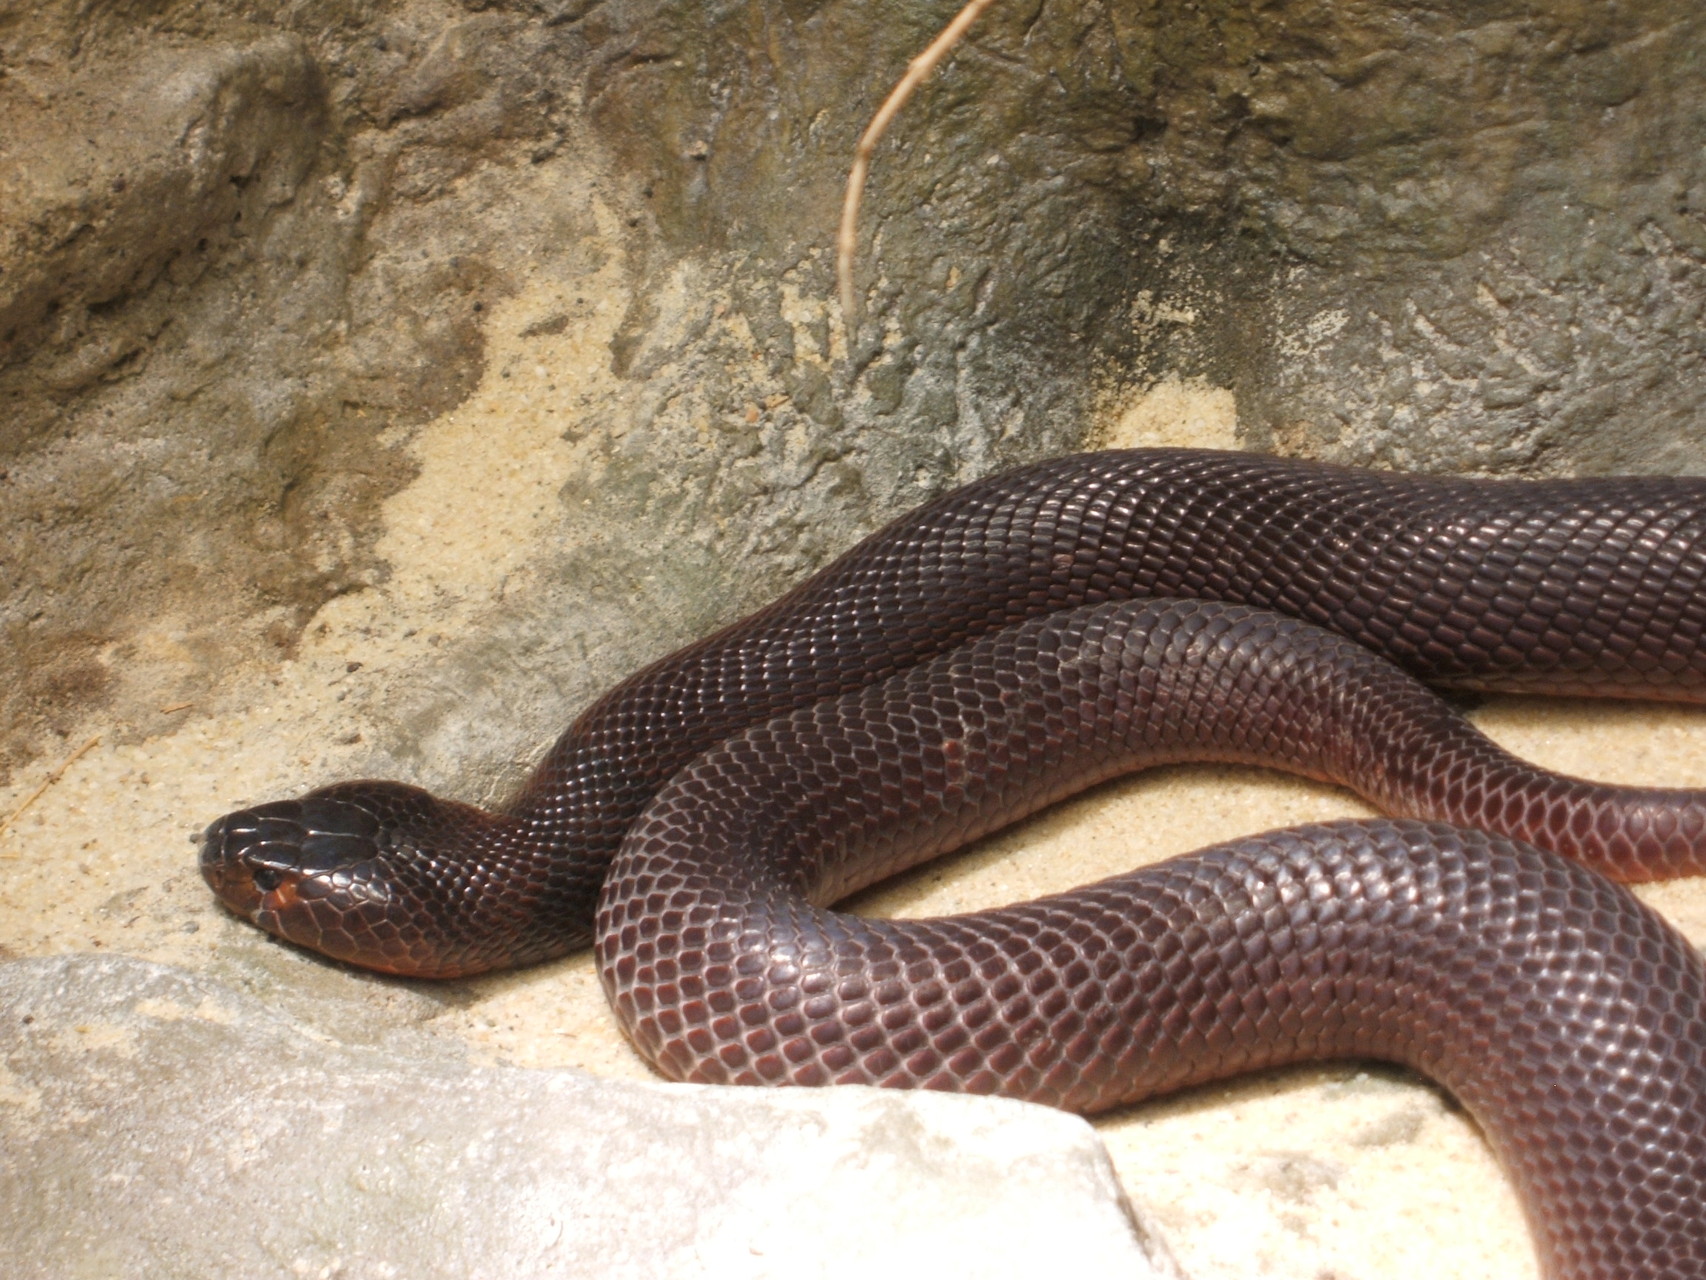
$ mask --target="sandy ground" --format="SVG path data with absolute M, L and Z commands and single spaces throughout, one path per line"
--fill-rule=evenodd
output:
M 347 774 L 364 753 L 347 695 L 361 683 L 405 678 L 437 635 L 478 624 L 481 611 L 526 564 L 496 550 L 523 545 L 546 525 L 568 455 L 559 413 L 604 395 L 601 351 L 621 304 L 616 296 L 584 316 L 540 362 L 490 379 L 477 398 L 416 436 L 422 479 L 387 506 L 389 583 L 329 605 L 293 659 L 232 674 L 190 707 L 157 709 L 140 723 L 112 726 L 0 833 L 0 956 L 108 950 L 208 971 L 286 1001 L 298 989 L 328 1003 L 327 1023 L 339 1034 L 372 1035 L 372 1025 L 408 1021 L 466 1041 L 480 1055 L 526 1065 L 571 1065 L 610 1076 L 647 1077 L 610 1020 L 588 958 L 436 989 L 348 973 L 269 942 L 216 908 L 199 878 L 188 836 L 223 811 Z M 1154 1214 L 1192 1277 L 1309 1280 L 1450 1275 L 1466 1280 L 1529 1280 L 1535 1265 L 1514 1198 L 1472 1125 L 1435 1089 L 1394 1069 L 1348 1065 L 1268 1074 L 1131 1109 L 1098 1122 L 1129 1188 Z M 1343 792 L 1258 771 L 1197 768 L 1163 770 L 1088 795 L 865 899 L 863 911 L 933 915 L 1033 897 L 1252 830 L 1370 812 Z M 1706 711 L 1498 699 L 1475 715 L 1484 730 L 1520 754 L 1568 772 L 1615 781 L 1706 787 Z M 1108 442 L 1227 443 L 1233 409 L 1228 392 L 1173 384 L 1109 417 Z M 1642 892 L 1698 943 L 1706 942 L 1706 882 L 1687 881 Z M 449 527 L 435 492 L 480 490 L 483 477 L 510 500 Z M 538 294 L 521 297 L 494 332 L 516 332 L 555 304 Z M 0 795 L 0 819 L 20 808 L 51 772 L 45 763 Z M 163 622 L 151 658 L 169 662 L 178 637 Z M 501 342 L 489 367 L 507 367 Z

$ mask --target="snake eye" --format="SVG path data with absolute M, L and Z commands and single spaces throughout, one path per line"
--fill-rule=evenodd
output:
M 254 868 L 251 878 L 256 889 L 263 893 L 271 892 L 282 884 L 284 879 L 283 873 L 274 868 L 262 866 Z

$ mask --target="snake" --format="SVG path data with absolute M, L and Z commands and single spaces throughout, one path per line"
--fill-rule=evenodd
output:
M 226 908 L 284 940 L 387 974 L 447 978 L 547 960 L 591 944 L 618 1020 L 666 1077 L 703 1083 L 892 1086 L 1001 1094 L 1089 1113 L 1254 1069 L 1342 1058 L 1391 1060 L 1437 1081 L 1471 1114 L 1518 1191 L 1547 1280 L 1702 1280 L 1706 1275 L 1706 965 L 1690 943 L 1621 884 L 1706 871 L 1706 791 L 1608 786 L 1541 770 L 1487 740 L 1440 690 L 1706 702 L 1706 479 L 1650 476 L 1517 480 L 1403 474 L 1237 452 L 1150 448 L 1067 455 L 974 481 L 897 519 L 767 606 L 642 669 L 586 708 L 505 808 L 492 812 L 397 782 L 350 781 L 224 815 L 201 836 L 202 874 Z M 1351 787 L 1387 816 L 1253 835 L 1031 903 L 937 919 L 871 920 L 832 909 L 844 897 L 1114 775 L 1182 760 L 1262 764 Z

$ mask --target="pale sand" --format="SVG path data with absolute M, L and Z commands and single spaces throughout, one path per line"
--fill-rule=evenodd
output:
M 624 305 L 616 278 L 595 298 L 580 281 L 576 324 L 551 344 L 519 350 L 505 336 L 564 305 L 563 283 L 544 280 L 494 317 L 491 374 L 474 400 L 417 434 L 421 480 L 387 504 L 389 583 L 329 605 L 294 658 L 232 674 L 162 733 L 115 725 L 0 837 L 0 948 L 9 956 L 101 949 L 254 979 L 256 961 L 285 982 L 317 983 L 375 1018 L 422 1018 L 492 1058 L 527 1065 L 571 1065 L 614 1077 L 647 1077 L 608 1015 L 588 958 L 458 985 L 447 999 L 422 999 L 413 986 L 360 979 L 267 944 L 216 908 L 200 881 L 186 836 L 226 809 L 347 775 L 366 749 L 352 738 L 362 722 L 343 696 L 359 682 L 406 680 L 439 636 L 478 626 L 482 612 L 531 572 L 523 549 L 553 526 L 555 491 L 576 457 L 561 438 L 565 417 L 596 410 L 611 394 L 604 344 Z M 1417 1275 L 1527 1280 L 1535 1270 L 1514 1197 L 1471 1125 L 1434 1090 L 1396 1071 L 1331 1067 L 1276 1073 L 1133 1109 L 1098 1122 L 1131 1191 L 1154 1212 L 1193 1277 L 1400 1280 Z M 1248 831 L 1370 812 L 1345 794 L 1257 770 L 1167 769 L 1077 800 L 866 900 L 863 910 L 901 914 L 946 913 L 1034 897 Z M 1497 700 L 1475 715 L 1484 729 L 1522 755 L 1583 776 L 1651 784 L 1706 786 L 1706 711 Z M 1105 443 L 1229 443 L 1233 406 L 1225 390 L 1171 383 L 1133 404 L 1110 407 Z M 1690 881 L 1642 892 L 1699 943 L 1706 939 L 1706 882 Z M 0 817 L 10 813 L 48 773 L 48 761 L 0 795 Z M 163 623 L 147 656 L 159 663 L 194 641 Z M 507 500 L 476 511 L 443 495 L 502 491 Z

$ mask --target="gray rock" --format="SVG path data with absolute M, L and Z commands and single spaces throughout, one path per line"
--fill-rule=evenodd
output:
M 423 1040 L 418 1049 L 350 1047 L 311 1035 L 249 998 L 181 970 L 114 957 L 66 956 L 0 966 L 0 1251 L 14 1280 L 137 1277 L 494 1277 L 836 1276 L 937 1273 L 994 1277 L 1044 1275 L 1070 1257 L 1077 1273 L 1141 1278 L 1177 1274 L 1136 1229 L 1100 1144 L 1082 1120 L 1021 1103 L 856 1089 L 785 1093 L 601 1082 L 573 1072 L 470 1065 Z
M 547 384 L 581 450 L 529 560 L 556 589 L 530 591 L 375 713 L 376 766 L 417 757 L 422 780 L 493 791 L 583 703 L 645 659 L 755 606 L 900 509 L 994 468 L 1082 445 L 1103 393 L 1175 373 L 1236 390 L 1241 440 L 1260 448 L 1401 467 L 1533 474 L 1706 468 L 1698 424 L 1706 402 L 1706 81 L 1697 72 L 1706 14 L 1694 0 L 1516 0 L 1498 7 L 1162 5 L 1146 0 L 994 8 L 900 120 L 877 156 L 858 264 L 866 319 L 849 339 L 833 323 L 830 243 L 851 148 L 872 107 L 948 12 L 919 4 L 537 0 L 522 4 L 331 0 L 285 11 L 248 0 L 157 0 L 141 24 L 125 8 L 40 0 L 0 14 L 0 582 L 0 776 L 104 729 L 135 740 L 168 727 L 155 709 L 203 699 L 234 668 L 288 658 L 327 600 L 385 583 L 381 504 L 412 480 L 406 432 L 463 401 L 486 373 L 503 303 L 545 276 L 563 282 L 564 304 L 530 333 L 580 332 L 600 300 L 622 316 L 603 347 L 614 388 L 583 403 L 565 378 Z M 457 739 L 466 724 L 431 695 L 510 664 L 531 673 L 492 703 L 526 722 L 447 761 L 416 749 L 434 723 Z M 580 290 L 605 261 L 622 264 L 621 289 Z
M 0 276 L 0 367 L 19 349 L 63 353 L 46 380 L 60 394 L 82 391 L 149 344 L 149 324 L 103 331 L 89 317 L 128 295 L 145 293 L 173 265 L 179 281 L 200 274 L 209 239 L 222 239 L 245 212 L 253 219 L 294 198 L 317 149 L 323 104 L 317 69 L 299 40 L 275 35 L 245 47 L 213 47 L 195 52 L 153 45 L 73 74 L 65 67 L 32 68 L 25 79 L 29 92 L 8 95 L 9 149 L 21 160 L 11 181 L 0 185 L 0 258 L 14 268 Z M 22 414 L 0 426 L 0 444 L 17 448 L 24 434 L 49 428 L 51 417 Z M 168 317 L 155 315 L 152 328 L 162 328 Z

